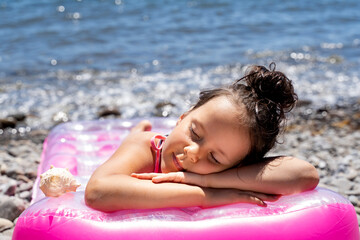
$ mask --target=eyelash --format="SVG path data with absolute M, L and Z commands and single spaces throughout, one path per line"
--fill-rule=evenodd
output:
M 213 155 L 211 152 L 210 155 L 213 161 L 217 164 L 221 164 Z
M 189 129 L 192 140 L 197 141 L 201 140 L 201 138 L 194 130 L 191 124 L 189 128 Z M 210 153 L 210 156 L 212 160 L 215 164 L 222 164 L 212 155 L 214 154 Z
M 191 124 L 189 128 L 191 134 L 191 138 L 195 141 L 197 141 L 201 140 L 200 136 L 195 132 Z

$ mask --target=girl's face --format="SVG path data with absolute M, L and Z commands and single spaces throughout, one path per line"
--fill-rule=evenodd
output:
M 163 172 L 187 171 L 202 174 L 206 174 L 219 172 L 232 167 L 237 164 L 247 155 L 250 150 L 251 145 L 249 131 L 246 127 L 239 126 L 238 113 L 239 109 L 225 96 L 213 98 L 203 105 L 181 116 L 177 125 L 165 141 L 163 146 L 161 167 Z

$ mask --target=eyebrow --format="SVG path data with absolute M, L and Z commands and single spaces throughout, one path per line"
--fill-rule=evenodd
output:
M 193 119 L 193 121 L 197 126 L 197 127 L 201 128 L 201 129 L 204 133 L 204 135 L 208 135 L 207 134 L 206 128 L 205 128 L 202 123 L 195 119 Z M 227 164 L 228 166 L 229 162 L 228 163 L 229 159 L 227 155 L 219 148 L 217 147 L 215 150 L 221 154 L 223 157 L 224 155 L 224 157 L 226 161 L 226 163 L 222 162 L 224 161 L 220 162 L 223 164 Z
M 201 123 L 196 119 L 192 119 L 192 120 L 197 126 L 198 127 L 202 129 L 202 131 L 206 133 L 206 129 L 204 127 L 202 123 Z

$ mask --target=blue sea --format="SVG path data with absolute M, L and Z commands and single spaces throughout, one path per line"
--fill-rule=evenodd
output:
M 293 81 L 300 99 L 312 101 L 312 106 L 337 105 L 360 97 L 360 0 L 298 0 L 286 1 L 264 0 L 251 1 L 239 0 L 145 0 L 102 0 L 80 0 L 76 1 L 46 0 L 29 1 L 25 0 L 0 0 L 0 118 L 19 113 L 27 115 L 26 124 L 31 128 L 48 128 L 58 121 L 96 119 L 103 109 L 111 108 L 120 112 L 122 118 L 147 117 L 158 115 L 175 117 L 189 108 L 196 99 L 200 90 L 229 83 L 243 75 L 245 68 L 252 64 L 269 65 L 273 60 L 277 65 L 277 69 L 287 74 Z

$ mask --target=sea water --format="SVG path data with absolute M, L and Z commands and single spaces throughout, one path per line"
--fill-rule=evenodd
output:
M 251 64 L 269 65 L 273 60 L 277 65 L 277 69 L 286 73 L 293 81 L 300 100 L 310 100 L 314 106 L 332 105 L 358 98 L 360 93 L 360 0 L 341 1 L 335 0 L 298 0 L 288 1 L 260 0 L 254 1 L 234 0 L 141 0 L 133 1 L 127 0 L 97 1 L 83 0 L 65 1 L 55 0 L 23 1 L 0 0 L 0 118 L 19 113 L 27 115 L 28 124 L 33 128 L 50 127 L 57 120 L 73 120 L 96 119 L 102 107 L 116 108 L 123 118 L 157 116 L 157 106 L 165 106 L 161 116 L 176 116 L 188 109 L 195 100 L 200 90 L 229 83 L 242 76 L 247 66 Z

